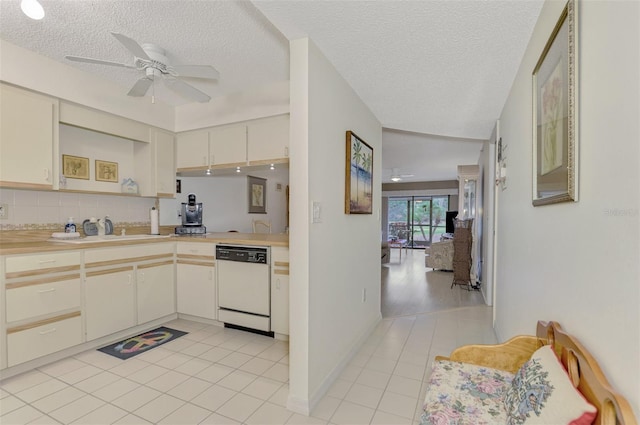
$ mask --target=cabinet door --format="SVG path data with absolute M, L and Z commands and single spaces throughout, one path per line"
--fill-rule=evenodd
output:
M 174 268 L 173 263 L 169 264 L 156 265 L 152 264 L 148 265 L 138 266 L 137 277 L 137 302 L 138 324 L 144 323 L 170 314 L 175 313 L 175 298 L 174 275 Z
M 126 267 L 117 269 L 94 272 L 87 272 L 85 290 L 85 308 L 87 341 L 111 334 L 136 325 L 135 292 L 133 267 Z
M 288 248 L 278 247 L 271 247 L 271 330 L 276 333 L 285 335 L 289 335 L 289 252 Z
M 272 275 L 271 290 L 271 330 L 276 333 L 287 335 L 289 334 L 289 282 L 288 269 L 286 273 L 275 270 Z
M 248 125 L 248 159 L 250 162 L 257 161 L 264 161 L 287 158 L 289 146 L 289 116 L 282 116 L 253 122 Z
M 216 319 L 217 310 L 214 267 L 210 266 L 190 264 L 179 264 L 177 266 L 177 309 L 178 313 L 186 314 L 211 319 Z
M 156 191 L 158 196 L 167 197 L 175 197 L 176 177 L 174 135 L 172 133 L 156 129 L 155 132 L 156 170 Z
M 176 165 L 178 169 L 192 168 L 197 167 L 205 167 L 209 165 L 208 156 L 209 158 L 209 151 L 208 132 L 204 130 L 178 134 L 176 137 Z
M 246 165 L 247 158 L 246 125 L 231 126 L 213 129 L 209 131 L 210 149 L 210 162 L 212 165 L 231 164 Z
M 0 185 L 41 189 L 53 189 L 53 154 L 54 136 L 57 132 L 57 101 L 53 99 L 6 85 L 0 85 L 2 102 L 0 102 Z

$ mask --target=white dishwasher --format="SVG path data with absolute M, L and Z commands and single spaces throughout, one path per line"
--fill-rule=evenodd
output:
M 229 327 L 237 327 L 257 330 L 270 334 L 270 274 L 269 247 L 225 245 L 216 245 L 216 260 L 218 295 L 218 320 L 225 323 Z

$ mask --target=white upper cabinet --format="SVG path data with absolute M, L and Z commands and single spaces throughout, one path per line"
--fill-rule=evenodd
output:
M 0 88 L 0 96 L 2 100 L 0 104 L 0 186 L 33 189 L 53 190 L 54 175 L 53 160 L 54 144 L 57 140 L 57 113 L 58 103 L 56 99 L 34 93 L 14 87 L 2 84 Z
M 176 165 L 177 169 L 201 168 L 209 166 L 209 136 L 207 130 L 201 130 L 197 131 L 191 131 L 177 134 L 176 139 Z
M 247 157 L 247 129 L 246 125 L 231 125 L 212 129 L 209 131 L 210 165 L 220 165 L 227 164 L 230 166 L 241 166 L 246 165 Z
M 157 196 L 162 197 L 167 197 L 171 198 L 175 197 L 175 181 L 176 177 L 175 154 L 174 134 L 170 132 L 154 128 L 151 131 L 151 138 L 154 145 L 155 156 L 156 192 Z
M 262 165 L 276 162 L 280 163 L 288 161 L 289 151 L 289 115 L 283 115 L 240 123 L 179 133 L 176 138 L 177 166 L 178 171 L 186 171 L 210 168 L 230 168 L 238 166 L 255 165 Z
M 265 163 L 271 160 L 281 160 L 289 157 L 289 116 L 285 115 L 253 121 L 248 124 L 248 160 L 251 165 L 257 165 L 261 162 Z

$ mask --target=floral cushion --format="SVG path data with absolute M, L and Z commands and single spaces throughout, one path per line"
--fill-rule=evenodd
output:
M 508 425 L 537 424 L 563 424 L 580 425 L 591 424 L 595 418 L 597 413 L 596 408 L 587 402 L 582 395 L 572 384 L 568 375 L 551 346 L 545 345 L 537 350 L 516 374 L 506 394 L 504 403 L 508 418 Z
M 431 376 L 423 408 L 424 412 L 421 417 L 420 425 L 491 425 L 506 422 L 507 417 L 503 401 L 506 392 L 510 387 L 514 375 L 505 371 L 463 363 L 440 360 L 434 362 Z

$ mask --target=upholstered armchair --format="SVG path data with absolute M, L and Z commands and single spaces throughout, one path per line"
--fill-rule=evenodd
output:
M 453 240 L 444 240 L 436 243 L 432 243 L 430 248 L 425 249 L 425 262 L 426 266 L 434 269 L 449 270 L 453 270 L 453 257 L 454 253 Z

